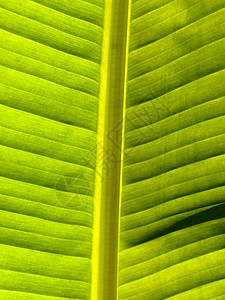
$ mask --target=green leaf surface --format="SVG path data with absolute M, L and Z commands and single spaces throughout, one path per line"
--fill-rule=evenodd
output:
M 225 141 L 224 96 L 225 92 L 224 77 L 225 46 L 224 39 L 224 1 L 154 1 L 138 0 L 132 2 L 128 57 L 126 112 L 120 229 L 119 278 L 119 299 L 199 299 L 223 299 L 225 270 L 224 261 L 224 220 L 225 215 L 224 196 L 224 162 Z
M 225 4 L 223 0 L 61 0 L 0 0 L 0 269 L 0 300 L 56 300 L 71 299 L 114 300 L 118 299 L 147 300 L 192 300 L 225 299 L 225 64 Z
M 75 1 L 71 5 L 70 1 L 26 1 L 20 2 L 12 0 L 0 2 L 0 33 L 1 37 L 0 50 L 1 149 L 0 220 L 0 241 L 1 245 L 0 258 L 0 299 L 89 299 L 91 287 L 91 265 L 95 171 L 100 78 L 103 32 L 104 1 L 93 2 Z

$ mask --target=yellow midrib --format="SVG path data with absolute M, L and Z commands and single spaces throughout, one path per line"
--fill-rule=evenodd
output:
M 124 114 L 123 110 L 125 101 L 125 84 L 126 72 L 128 13 L 129 0 L 106 0 L 102 66 L 99 117 L 97 151 L 96 180 L 95 189 L 95 201 L 93 235 L 92 274 L 92 281 L 91 300 L 113 300 L 117 299 L 117 271 L 118 249 L 119 208 L 121 189 L 121 157 L 122 133 L 124 126 Z

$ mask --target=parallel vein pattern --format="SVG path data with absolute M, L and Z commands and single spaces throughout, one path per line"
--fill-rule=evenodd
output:
M 225 48 L 225 12 L 224 1 L 171 0 L 133 0 L 131 10 L 130 37 L 128 63 L 125 140 L 122 200 L 121 206 L 119 272 L 119 298 L 140 300 L 179 299 L 224 299 L 225 291 L 225 185 Z
M 0 2 L 0 155 L 0 299 L 90 299 L 92 238 L 97 129 L 103 32 L 104 0 L 69 1 L 47 0 L 24 1 L 4 0 Z

